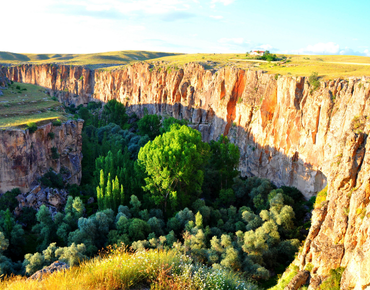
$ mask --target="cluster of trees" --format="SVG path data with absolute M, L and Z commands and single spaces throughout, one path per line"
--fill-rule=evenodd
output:
M 267 279 L 270 271 L 277 271 L 289 264 L 298 248 L 303 216 L 307 211 L 301 192 L 293 188 L 285 187 L 278 189 L 266 179 L 255 178 L 241 179 L 237 169 L 240 156 L 238 148 L 224 136 L 209 143 L 203 142 L 199 132 L 187 126 L 185 121 L 145 114 L 140 120 L 134 115 L 128 116 L 123 105 L 115 101 L 110 101 L 102 108 L 97 104 L 90 104 L 86 107 L 68 108 L 70 112 L 85 120 L 83 132 L 83 177 L 81 186 L 68 186 L 69 196 L 64 211 L 52 216 L 48 208 L 43 205 L 37 213 L 28 212 L 34 219 L 25 230 L 17 223 L 9 210 L 0 212 L 0 274 L 19 273 L 29 274 L 58 259 L 75 265 L 82 260 L 95 255 L 97 251 L 109 245 L 124 243 L 137 250 L 145 248 L 176 248 L 202 263 L 244 272 L 250 279 Z M 25 249 L 23 241 L 31 236 L 37 238 L 37 248 L 27 254 L 22 262 L 12 262 L 23 258 L 13 252 L 19 248 Z M 47 172 L 43 179 L 45 183 L 59 184 L 59 177 Z M 7 193 L 7 204 L 15 203 L 15 193 Z M 95 202 L 87 204 L 89 197 L 94 197 Z
M 259 59 L 269 61 L 274 61 L 279 60 L 277 56 L 275 55 L 277 54 L 273 54 L 271 53 L 267 50 L 268 51 L 265 51 L 264 55 L 259 57 Z

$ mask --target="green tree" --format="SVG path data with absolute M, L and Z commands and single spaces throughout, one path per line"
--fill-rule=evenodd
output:
M 167 117 L 169 118 L 165 118 L 162 122 L 162 126 L 160 129 L 160 133 L 162 133 L 162 134 L 170 131 L 172 126 L 172 125 L 176 124 L 180 127 L 181 126 L 186 125 L 189 123 L 185 120 L 179 120 L 173 117 Z
M 137 122 L 140 135 L 148 135 L 151 140 L 152 140 L 157 136 L 160 134 L 161 123 L 161 119 L 162 118 L 157 115 L 152 115 L 146 114 L 144 117 Z
M 126 110 L 124 105 L 120 103 L 115 99 L 108 101 L 104 106 L 103 111 L 101 116 L 101 120 L 106 124 L 113 123 L 119 125 L 122 129 L 127 122 L 128 118 L 128 117 L 126 113 Z
M 117 175 L 112 181 L 110 173 L 108 174 L 107 179 L 106 186 L 105 183 L 104 172 L 102 168 L 100 171 L 100 180 L 99 185 L 96 189 L 97 193 L 97 198 L 98 206 L 99 210 L 111 209 L 117 212 L 119 206 L 123 203 L 124 199 L 124 192 L 123 185 L 120 185 Z
M 221 135 L 217 141 L 211 141 L 210 144 L 211 152 L 211 156 L 207 165 L 205 169 L 205 178 L 203 186 L 203 190 L 205 195 L 209 198 L 216 198 L 221 189 L 225 189 L 230 188 L 233 184 L 233 179 L 240 174 L 237 168 L 239 164 L 240 154 L 239 149 L 236 145 L 232 144 L 226 136 Z
M 38 239 L 39 243 L 37 249 L 39 250 L 43 250 L 47 248 L 50 243 L 56 239 L 56 228 L 50 212 L 48 208 L 44 205 L 42 205 L 36 215 L 36 216 L 38 223 L 32 229 L 32 231 L 36 232 L 38 235 Z
M 150 192 L 153 200 L 156 205 L 162 205 L 166 212 L 168 204 L 174 209 L 179 201 L 183 206 L 187 205 L 199 196 L 204 177 L 203 168 L 203 164 L 209 159 L 209 144 L 202 142 L 201 133 L 186 126 L 178 128 L 173 127 L 170 132 L 165 133 L 151 141 L 141 148 L 138 157 L 138 164 L 147 174 L 145 190 Z

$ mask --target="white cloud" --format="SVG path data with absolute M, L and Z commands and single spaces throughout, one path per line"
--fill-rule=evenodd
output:
M 328 42 L 326 43 L 318 43 L 313 45 L 309 45 L 305 48 L 294 51 L 291 52 L 293 53 L 304 54 L 316 54 L 321 55 L 319 54 L 328 55 L 349 55 L 366 56 L 370 56 L 370 51 L 368 50 L 361 52 L 348 47 L 340 47 L 340 45 L 333 42 Z
M 229 43 L 238 44 L 242 44 L 244 43 L 244 39 L 242 38 L 222 38 L 218 40 L 218 42 L 223 43 Z
M 273 46 L 269 44 L 265 44 L 258 46 L 257 49 L 265 50 L 269 50 L 273 49 Z
M 338 54 L 340 51 L 340 46 L 337 44 L 333 42 L 329 42 L 325 43 L 319 43 L 312 45 L 308 45 L 306 48 L 302 49 L 299 50 L 299 53 L 304 54 Z
M 217 15 L 211 15 L 210 18 L 217 19 L 219 20 L 225 18 L 223 16 Z
M 212 0 L 211 3 L 212 4 L 221 3 L 222 4 L 226 6 L 231 4 L 236 1 L 234 0 Z M 214 5 L 210 6 L 212 7 Z

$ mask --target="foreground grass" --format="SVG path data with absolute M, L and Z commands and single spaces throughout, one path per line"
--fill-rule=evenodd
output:
M 54 119 L 58 119 L 65 120 L 66 118 L 64 113 L 60 109 L 61 104 L 51 98 L 51 97 L 44 93 L 44 89 L 38 86 L 29 84 L 14 83 L 6 89 L 2 91 L 4 95 L 0 97 L 0 128 L 19 127 L 25 126 L 28 122 L 40 123 Z
M 237 274 L 224 270 L 219 270 L 193 264 L 190 258 L 182 255 L 174 250 L 165 251 L 151 250 L 131 253 L 123 248 L 119 248 L 91 260 L 82 263 L 79 267 L 75 267 L 69 270 L 53 273 L 41 281 L 29 280 L 19 276 L 7 278 L 0 283 L 0 289 L 10 289 L 14 290 L 27 289 L 72 289 L 76 290 L 97 289 L 102 289 L 106 290 L 115 289 L 219 289 L 258 289 L 255 285 L 243 281 Z

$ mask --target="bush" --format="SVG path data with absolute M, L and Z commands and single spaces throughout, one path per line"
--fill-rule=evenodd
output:
M 27 123 L 27 129 L 28 129 L 30 133 L 34 133 L 37 129 L 38 128 L 36 124 L 37 123 L 32 122 L 28 122 L 30 123 Z
M 48 133 L 48 139 L 49 137 L 52 141 L 54 139 L 55 135 L 55 133 L 51 132 Z
M 16 198 L 17 195 L 21 194 L 21 190 L 20 192 L 19 188 L 15 188 L 10 191 L 8 191 L 1 196 L 0 199 L 0 210 L 4 210 L 4 211 L 9 208 L 11 210 L 9 211 L 13 211 L 18 205 L 18 202 Z
M 317 72 L 313 72 L 310 76 L 309 78 L 309 82 L 312 86 L 312 89 L 313 91 L 319 88 L 320 87 L 320 83 L 319 79 L 318 74 Z
M 340 284 L 343 272 L 344 272 L 345 268 L 341 267 L 338 267 L 340 268 L 330 270 L 330 276 L 321 284 L 319 289 L 326 290 L 340 290 Z
M 58 152 L 58 149 L 56 147 L 52 147 L 51 150 L 52 154 L 51 155 L 52 159 L 56 160 L 56 158 L 57 160 L 60 156 Z
M 57 174 L 50 168 L 48 172 L 43 175 L 40 179 L 40 181 L 44 186 L 49 187 L 58 188 L 60 189 L 64 187 L 63 179 L 61 175 L 59 174 Z
M 271 61 L 275 61 L 279 59 L 277 57 L 276 54 L 272 54 L 268 51 L 266 51 L 263 56 L 260 57 L 261 60 Z
M 57 120 L 53 120 L 52 123 L 53 126 L 61 126 L 62 124 L 61 120 L 59 119 L 55 119 Z
M 327 186 L 317 194 L 314 206 L 314 208 L 319 208 L 324 201 L 326 201 L 327 195 L 328 186 Z

